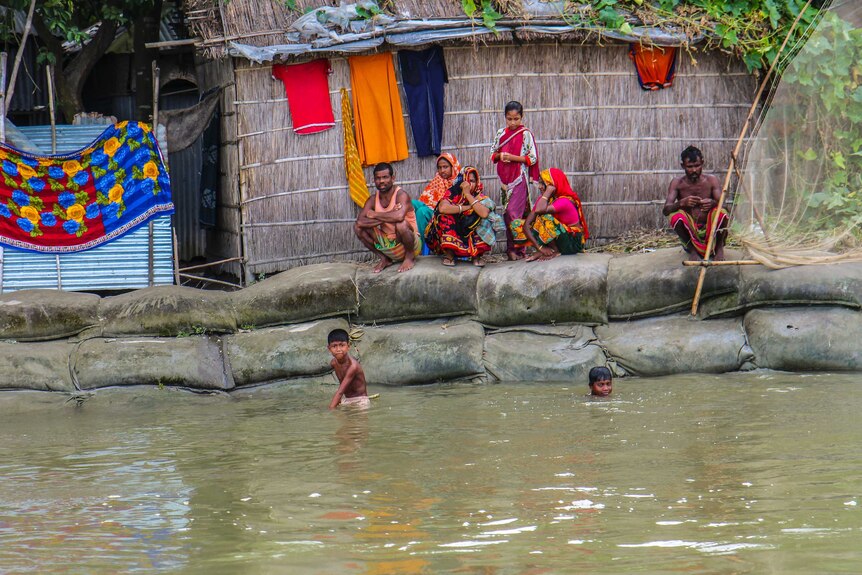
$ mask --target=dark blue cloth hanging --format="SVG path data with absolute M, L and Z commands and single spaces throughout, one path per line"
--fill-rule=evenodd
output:
M 407 99 L 411 125 L 418 156 L 438 156 L 441 151 L 442 132 L 444 115 L 444 84 L 449 82 L 442 48 L 438 45 L 421 51 L 403 50 L 398 52 L 399 61 L 403 85 Z

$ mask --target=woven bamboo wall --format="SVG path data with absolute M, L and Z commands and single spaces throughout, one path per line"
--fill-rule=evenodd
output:
M 592 234 L 599 242 L 635 228 L 664 226 L 660 211 L 670 178 L 679 172 L 679 151 L 691 144 L 703 149 L 709 171 L 721 176 L 756 90 L 756 81 L 740 64 L 716 52 L 698 53 L 696 65 L 686 53 L 680 54 L 674 87 L 653 93 L 640 90 L 625 44 L 563 44 L 545 41 L 516 46 L 506 45 L 447 47 L 445 53 L 451 83 L 447 86 L 443 149 L 455 153 L 463 165 L 477 165 L 492 199 L 499 201 L 498 182 L 489 158 L 490 140 L 503 122 L 502 106 L 509 100 L 520 100 L 526 108 L 525 123 L 537 137 L 541 167 L 561 167 L 583 199 Z M 331 101 L 337 122 L 335 129 L 303 137 L 293 134 L 282 82 L 272 79 L 270 67 L 235 61 L 237 128 L 239 147 L 245 250 L 248 274 L 270 273 L 303 264 L 342 259 L 362 259 L 365 255 L 351 228 L 358 210 L 348 196 L 343 168 L 339 88 L 350 87 L 347 59 L 331 58 L 333 74 L 330 78 Z M 411 157 L 395 164 L 397 182 L 415 198 L 434 173 L 435 158 L 416 158 L 406 102 L 402 97 Z

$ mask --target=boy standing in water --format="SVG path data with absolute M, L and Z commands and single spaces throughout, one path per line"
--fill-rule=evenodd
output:
M 365 375 L 359 362 L 349 354 L 350 343 L 348 333 L 342 329 L 337 329 L 330 332 L 328 336 L 328 348 L 333 357 L 331 365 L 339 382 L 339 386 L 329 405 L 329 409 L 334 409 L 339 405 L 354 405 L 360 407 L 370 407 L 370 401 L 367 395 Z
M 591 369 L 588 376 L 589 380 L 588 384 L 590 389 L 590 395 L 595 396 L 606 397 L 612 394 L 612 375 L 609 368 L 602 366 L 598 366 Z

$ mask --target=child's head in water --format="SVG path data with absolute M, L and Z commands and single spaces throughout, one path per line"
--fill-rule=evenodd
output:
M 589 380 L 588 384 L 590 389 L 590 394 L 594 396 L 600 396 L 604 397 L 609 396 L 612 392 L 612 374 L 609 368 L 602 366 L 592 367 L 589 373 Z
M 349 334 L 344 329 L 335 329 L 330 332 L 327 339 L 327 347 L 334 358 L 340 362 L 344 360 L 346 354 L 349 352 L 350 342 Z

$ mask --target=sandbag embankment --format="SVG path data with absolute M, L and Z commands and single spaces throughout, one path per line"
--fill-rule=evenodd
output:
M 0 390 L 11 390 L 63 391 L 67 392 L 74 391 L 75 387 L 69 368 L 69 359 L 75 345 L 64 341 L 32 343 L 0 343 Z
M 862 313 L 854 310 L 837 308 L 787 308 L 785 309 L 753 310 L 746 314 L 744 322 L 750 343 L 756 355 L 757 367 L 787 371 L 862 371 Z
M 592 328 L 573 324 L 572 326 L 524 326 L 517 328 L 507 328 L 489 333 L 485 338 L 485 368 L 491 376 L 500 381 L 573 381 L 580 384 L 587 381 L 589 371 L 592 367 L 605 364 L 606 358 L 600 346 L 595 344 L 597 340 Z
M 741 318 L 702 321 L 686 316 L 669 316 L 628 322 L 616 322 L 596 328 L 596 332 L 609 357 L 630 374 L 644 376 L 657 376 L 684 373 L 720 373 L 739 370 L 754 357 L 747 343 Z
M 405 385 L 430 383 L 441 381 L 464 379 L 485 375 L 482 359 L 484 336 L 484 328 L 474 321 L 460 321 L 436 320 L 431 322 L 414 322 L 390 326 L 364 327 L 364 334 L 354 346 L 354 351 L 362 363 L 367 381 L 372 383 Z
M 477 289 L 479 321 L 488 326 L 503 327 L 520 325 L 566 323 L 601 324 L 607 322 L 607 283 L 609 255 L 601 254 L 579 254 L 572 257 L 558 257 L 546 262 L 509 262 L 485 267 L 479 274 Z
M 338 318 L 274 328 L 268 328 L 225 336 L 225 348 L 234 381 L 239 386 L 271 381 L 325 374 L 331 371 L 330 363 L 332 357 L 326 346 L 328 333 L 335 329 L 350 330 L 346 320 Z
M 701 307 L 702 317 L 712 317 L 728 315 L 737 315 L 754 308 L 780 305 L 791 306 L 815 306 L 820 305 L 849 307 L 855 309 L 862 307 L 862 263 L 843 263 L 837 264 L 803 266 L 774 270 L 757 265 L 740 266 L 738 287 L 735 293 L 705 301 Z M 707 277 L 714 272 L 711 268 L 707 273 Z
M 234 387 L 233 377 L 225 368 L 221 339 L 209 336 L 175 338 L 95 338 L 82 341 L 72 357 L 71 364 L 81 389 L 92 389 L 110 386 L 149 385 L 179 386 L 205 390 L 228 390 Z
M 327 317 L 356 314 L 358 307 L 356 280 L 357 265 L 349 263 L 331 263 L 310 265 L 286 271 L 231 294 L 235 312 L 235 323 L 239 328 L 262 327 L 304 322 Z
M 397 273 L 397 265 L 390 266 L 381 273 L 374 274 L 369 266 L 361 266 L 357 272 L 356 281 L 359 293 L 359 319 L 363 322 L 412 320 L 474 314 L 477 310 L 477 295 L 476 288 L 480 269 L 467 262 L 461 262 L 455 267 L 443 266 L 439 257 L 417 258 L 415 267 L 407 273 Z
M 109 337 L 131 335 L 150 335 L 168 337 L 185 334 L 220 333 L 232 332 L 236 330 L 231 294 L 225 292 L 201 290 L 183 286 L 157 286 L 138 290 L 124 294 L 105 298 L 99 303 L 99 314 L 102 319 L 102 336 Z
M 666 315 L 691 308 L 700 268 L 682 266 L 685 254 L 680 248 L 660 249 L 650 253 L 615 256 L 610 262 L 608 273 L 608 318 L 624 320 Z M 736 293 L 740 266 L 718 266 L 709 269 L 705 277 L 701 301 L 705 302 L 716 296 Z M 729 252 L 727 258 L 739 258 L 742 254 Z
M 101 299 L 97 295 L 56 290 L 44 290 L 40 289 L 14 292 L 0 296 L 0 338 L 24 341 L 34 341 L 66 338 L 75 335 L 92 326 L 99 324 L 98 307 Z

